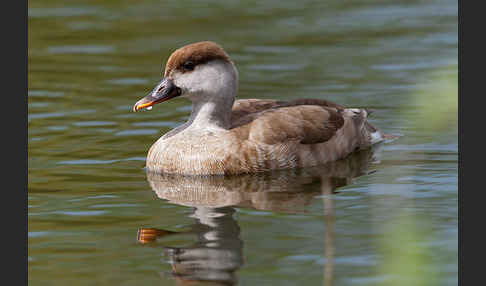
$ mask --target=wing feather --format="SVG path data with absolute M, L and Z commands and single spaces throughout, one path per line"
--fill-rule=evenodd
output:
M 344 124 L 344 118 L 341 113 L 344 107 L 325 100 L 308 99 L 287 102 L 271 100 L 240 100 L 236 102 L 233 111 L 233 129 L 242 136 L 246 135 L 247 139 L 272 145 L 292 141 L 296 141 L 302 144 L 313 144 L 325 142 L 332 138 L 336 133 Z

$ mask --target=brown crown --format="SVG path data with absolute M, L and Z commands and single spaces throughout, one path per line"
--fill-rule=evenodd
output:
M 221 60 L 230 61 L 229 57 L 222 47 L 215 43 L 210 41 L 204 41 L 187 45 L 180 48 L 173 52 L 169 58 L 166 67 L 165 72 L 165 76 L 170 75 L 172 71 L 177 70 L 184 72 L 182 66 L 185 62 L 192 61 L 195 65 L 202 64 L 208 62 L 212 60 L 221 59 Z

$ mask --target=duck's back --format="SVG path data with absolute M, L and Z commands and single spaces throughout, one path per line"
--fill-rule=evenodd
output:
M 232 127 L 228 130 L 194 133 L 186 130 L 168 138 L 162 138 L 153 145 L 147 158 L 147 167 L 158 172 L 190 174 L 194 175 L 213 174 L 233 174 L 257 172 L 279 169 L 314 166 L 343 158 L 355 150 L 365 148 L 381 140 L 382 136 L 366 119 L 368 112 L 363 109 L 348 109 L 343 106 L 325 100 L 309 99 L 290 101 L 248 99 L 235 101 L 232 110 Z

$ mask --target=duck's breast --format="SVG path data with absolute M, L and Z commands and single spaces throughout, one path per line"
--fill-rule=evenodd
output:
M 216 174 L 225 174 L 223 163 L 228 154 L 234 151 L 231 143 L 227 140 L 225 140 L 224 135 L 217 135 L 213 133 L 208 133 L 195 136 L 185 135 L 183 134 L 167 138 L 161 138 L 153 144 L 148 153 L 147 157 L 146 166 L 149 170 L 161 173 L 172 173 L 193 175 Z

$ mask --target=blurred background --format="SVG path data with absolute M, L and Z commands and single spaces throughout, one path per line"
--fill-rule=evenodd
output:
M 458 285 L 458 228 L 458 138 L 457 100 L 458 62 L 458 3 L 450 0 L 252 1 L 155 1 L 29 0 L 28 21 L 28 262 L 29 285 L 174 285 L 188 282 L 255 285 Z M 202 40 L 212 40 L 223 46 L 237 66 L 240 75 L 239 98 L 273 98 L 277 99 L 324 98 L 352 107 L 365 107 L 375 110 L 369 121 L 382 130 L 402 137 L 379 147 L 372 156 L 359 157 L 345 164 L 322 169 L 320 174 L 285 172 L 262 178 L 247 178 L 238 184 L 222 182 L 192 183 L 148 178 L 143 168 L 147 150 L 161 135 L 185 121 L 190 113 L 190 103 L 182 98 L 156 105 L 151 112 L 131 112 L 132 105 L 151 90 L 161 77 L 168 57 L 178 47 Z M 188 185 L 208 195 L 216 184 L 225 186 L 219 195 L 194 198 L 170 196 L 163 192 Z M 137 241 L 138 228 L 166 229 L 179 234 L 160 237 L 149 243 Z M 193 258 L 181 258 L 180 253 L 193 253 Z M 189 261 L 181 270 L 181 261 Z M 218 269 L 206 269 L 208 263 Z

